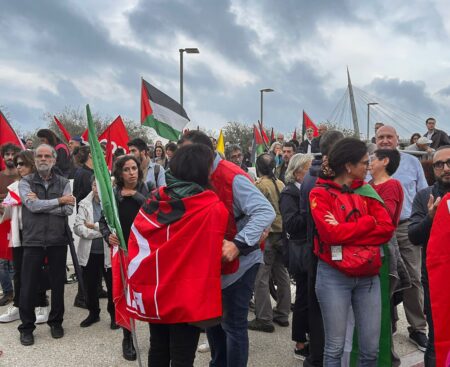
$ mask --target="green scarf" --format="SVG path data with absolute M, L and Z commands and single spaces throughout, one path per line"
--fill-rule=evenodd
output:
M 174 199 L 181 199 L 192 196 L 202 193 L 205 189 L 201 186 L 194 182 L 184 181 L 177 178 L 171 174 L 170 169 L 165 173 L 167 189 L 167 194 Z
M 383 367 L 390 366 L 392 365 L 391 356 L 391 344 L 392 340 L 391 325 L 390 298 L 389 261 L 390 263 L 388 245 L 386 244 L 382 246 L 384 254 L 380 271 L 381 304 L 382 308 L 381 317 L 381 328 L 379 344 L 378 366 Z M 371 185 L 365 184 L 353 191 L 359 195 L 372 198 L 384 204 L 383 200 L 381 198 Z M 359 351 L 357 338 L 356 327 L 353 336 L 353 342 L 350 365 L 352 367 L 356 367 L 358 358 Z

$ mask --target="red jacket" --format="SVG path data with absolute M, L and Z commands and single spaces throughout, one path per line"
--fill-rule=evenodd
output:
M 379 258 L 380 250 L 379 246 L 388 242 L 391 238 L 395 228 L 389 215 L 382 203 L 375 199 L 357 194 L 351 191 L 363 185 L 364 181 L 354 181 L 349 192 L 342 192 L 342 187 L 331 180 L 319 179 L 310 194 L 310 203 L 311 213 L 316 226 L 320 242 L 316 241 L 315 250 L 316 255 L 330 265 L 339 269 L 337 261 L 331 259 L 331 246 L 338 245 L 344 247 L 355 246 L 360 248 L 365 247 Z M 325 221 L 325 217 L 329 212 L 333 213 L 339 225 L 331 225 Z M 352 208 L 337 207 L 338 202 L 345 202 L 352 203 Z M 358 215 L 352 216 L 346 220 L 347 213 L 351 212 L 353 208 L 358 208 Z M 336 196 L 347 196 L 338 201 Z M 355 274 L 351 276 L 361 276 Z

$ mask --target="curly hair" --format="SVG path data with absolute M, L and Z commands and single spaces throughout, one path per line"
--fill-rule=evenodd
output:
M 136 158 L 132 155 L 125 155 L 118 158 L 115 163 L 113 171 L 113 176 L 115 180 L 115 184 L 118 188 L 122 189 L 124 186 L 124 181 L 122 176 L 123 172 L 123 168 L 126 163 L 130 160 L 133 160 L 136 164 L 138 168 L 138 182 L 141 182 L 143 179 L 143 172 L 140 166 L 140 164 L 137 158 Z

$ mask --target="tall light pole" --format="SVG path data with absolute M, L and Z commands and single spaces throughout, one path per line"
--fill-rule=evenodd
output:
M 199 49 L 197 48 L 186 48 L 184 49 L 179 49 L 180 55 L 180 104 L 183 108 L 183 53 L 185 52 L 189 54 L 199 54 Z
M 260 89 L 260 121 L 262 125 L 263 123 L 263 93 L 266 92 L 273 92 L 274 90 L 270 88 Z
M 367 142 L 370 142 L 370 135 L 369 137 L 370 131 L 370 106 L 377 105 L 379 104 L 376 102 L 370 102 L 368 103 L 367 104 Z

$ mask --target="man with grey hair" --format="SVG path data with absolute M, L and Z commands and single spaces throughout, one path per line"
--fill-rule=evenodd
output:
M 229 144 L 225 149 L 225 156 L 226 160 L 231 162 L 235 164 L 243 170 L 248 174 L 249 174 L 253 181 L 257 180 L 255 174 L 251 171 L 249 171 L 248 167 L 244 164 L 243 163 L 243 156 L 242 151 L 239 145 L 235 144 Z
M 51 309 L 48 320 L 52 337 L 56 339 L 63 337 L 64 333 L 62 326 L 64 311 L 64 284 L 66 277 L 66 257 L 69 238 L 67 231 L 67 217 L 72 214 L 75 203 L 75 199 L 71 192 L 69 180 L 55 173 L 53 168 L 56 162 L 56 151 L 51 145 L 41 144 L 35 151 L 35 162 L 37 172 L 24 177 L 19 184 L 19 192 L 22 203 L 23 238 L 22 245 L 24 247 L 19 310 L 22 323 L 19 327 L 21 344 L 26 346 L 34 344 L 33 332 L 36 319 L 34 309 L 38 279 L 45 257 L 48 261 L 51 292 Z
M 419 191 L 428 187 L 422 167 L 418 159 L 406 153 L 400 152 L 400 165 L 392 177 L 397 179 L 401 182 L 404 193 L 404 201 L 399 223 L 396 232 L 400 253 L 410 275 L 412 285 L 410 288 L 403 290 L 403 304 L 407 320 L 410 325 L 408 328 L 409 334 L 409 340 L 417 346 L 419 350 L 425 351 L 428 340 L 425 333 L 427 325 L 424 313 L 424 293 L 421 281 L 421 275 L 422 261 L 421 248 L 412 244 L 408 237 L 408 229 L 412 208 L 414 198 Z M 378 149 L 397 149 L 398 141 L 398 136 L 394 127 L 385 125 L 378 129 L 376 135 L 376 142 Z

